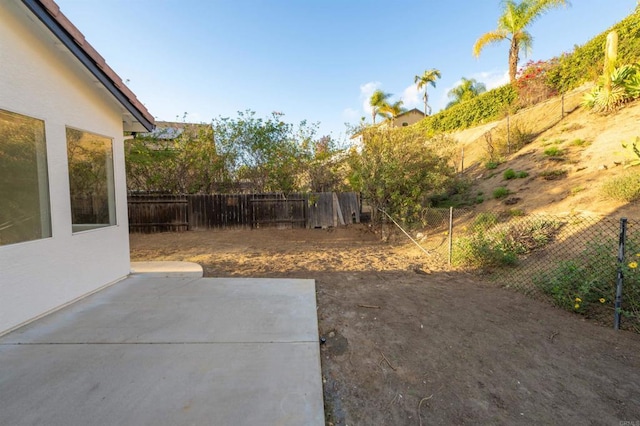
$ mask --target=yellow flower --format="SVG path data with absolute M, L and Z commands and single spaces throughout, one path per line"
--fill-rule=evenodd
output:
M 574 306 L 574 307 L 576 310 L 580 308 L 580 306 L 577 302 Z
M 636 262 L 630 262 L 628 265 L 629 268 L 634 269 L 638 267 L 638 263 Z
M 601 298 L 599 299 L 600 303 L 605 303 L 606 301 L 606 299 L 605 298 Z
M 640 253 L 638 253 L 637 252 L 636 257 L 640 257 Z
M 578 297 L 576 297 L 575 300 L 575 302 L 582 302 L 582 299 Z

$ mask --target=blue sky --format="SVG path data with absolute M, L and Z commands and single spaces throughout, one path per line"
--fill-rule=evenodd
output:
M 403 99 L 405 107 L 423 109 L 423 102 L 413 83 L 415 75 L 431 68 L 438 68 L 443 75 L 434 88 L 429 87 L 430 104 L 435 113 L 448 103 L 447 92 L 457 84 L 461 77 L 474 78 L 492 88 L 507 81 L 507 42 L 486 47 L 478 60 L 472 56 L 472 46 L 480 35 L 495 28 L 500 10 L 500 0 L 152 0 L 56 0 L 62 11 L 79 29 L 110 65 L 128 84 L 157 120 L 182 121 L 185 112 L 187 122 L 209 122 L 215 117 L 237 117 L 237 111 L 253 110 L 262 118 L 274 111 L 285 113 L 285 121 L 297 123 L 303 120 L 319 123 L 319 135 L 329 134 L 341 141 L 345 135 L 345 122 L 357 124 L 362 116 L 371 121 L 366 105 L 368 97 L 377 88 L 394 94 L 393 100 Z M 636 6 L 636 0 L 572 0 L 571 7 L 554 9 L 530 26 L 534 39 L 532 53 L 521 61 L 550 58 L 571 50 L 630 14 Z

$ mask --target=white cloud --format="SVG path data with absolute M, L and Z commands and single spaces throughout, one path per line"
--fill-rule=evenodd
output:
M 381 83 L 376 81 L 377 82 L 370 82 L 360 85 L 360 98 L 362 102 L 362 107 L 366 114 L 370 116 L 372 112 L 371 106 L 369 104 L 369 100 L 371 96 L 374 92 L 380 88 Z
M 401 100 L 403 101 L 403 107 L 408 109 L 412 109 L 418 107 L 419 105 L 423 105 L 423 101 L 422 92 L 417 91 L 417 86 L 414 84 L 405 88 L 401 96 Z
M 481 82 L 485 84 L 487 90 L 491 90 L 506 84 L 509 82 L 509 75 L 508 70 L 504 71 L 500 70 L 494 70 L 490 71 L 487 71 L 476 73 L 469 77 L 472 78 L 479 82 Z M 457 82 L 458 85 L 461 82 Z

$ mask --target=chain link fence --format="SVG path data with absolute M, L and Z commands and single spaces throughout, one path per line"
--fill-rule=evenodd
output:
M 420 232 L 414 232 L 417 241 L 442 267 L 481 273 L 485 279 L 545 301 L 609 325 L 614 317 L 618 271 L 623 276 L 622 287 L 621 328 L 640 332 L 640 220 L 628 220 L 622 262 L 618 261 L 620 237 L 620 218 L 533 214 L 518 216 L 502 212 L 475 212 L 470 209 L 445 209 L 429 208 L 422 210 Z

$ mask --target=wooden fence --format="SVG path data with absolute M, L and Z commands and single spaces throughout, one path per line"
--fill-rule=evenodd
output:
M 129 228 L 130 232 L 142 232 L 146 233 L 241 227 L 261 228 L 266 227 L 291 228 L 325 228 L 352 223 L 360 223 L 361 200 L 356 192 L 339 193 L 254 194 L 205 194 L 189 195 L 137 194 L 128 196 Z

